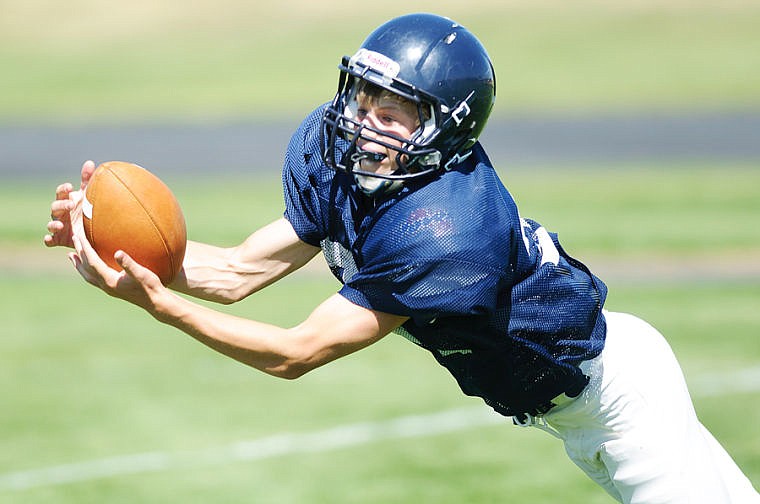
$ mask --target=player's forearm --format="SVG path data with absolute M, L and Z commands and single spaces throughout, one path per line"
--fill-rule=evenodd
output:
M 235 249 L 219 247 L 192 241 L 188 241 L 183 267 L 175 281 L 171 285 L 171 289 L 202 299 L 223 303 L 230 303 L 242 298 L 240 292 L 246 275 L 233 264 L 231 260 Z M 248 267 L 248 274 L 252 273 Z
M 167 290 L 153 298 L 153 306 L 148 309 L 155 318 L 184 332 L 203 344 L 216 351 L 249 366 L 274 376 L 291 379 L 299 376 L 319 365 L 309 360 L 309 350 L 292 330 L 219 312 L 183 298 Z
M 186 254 L 182 269 L 177 278 L 171 285 L 171 289 L 202 299 L 227 304 L 238 301 L 282 277 L 293 269 L 290 264 L 259 258 L 242 258 L 238 247 L 223 248 L 196 242 L 188 242 Z
M 291 226 L 285 219 L 279 219 L 258 230 L 237 247 L 225 248 L 194 242 L 188 242 L 183 268 L 178 277 L 171 287 L 175 290 L 203 299 L 225 303 L 237 301 L 270 284 L 304 265 L 318 253 L 319 249 L 300 240 Z
M 380 339 L 406 321 L 406 317 L 373 311 L 352 303 L 339 294 L 335 294 L 324 301 L 300 324 L 288 329 L 230 315 L 199 305 L 164 288 L 150 289 L 150 300 L 147 304 L 147 310 L 156 318 L 183 331 L 210 348 L 252 367 L 277 377 L 293 379 L 334 360 L 359 350 Z

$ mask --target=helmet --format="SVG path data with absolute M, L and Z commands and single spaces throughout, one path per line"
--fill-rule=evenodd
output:
M 432 14 L 411 14 L 392 19 L 372 32 L 353 56 L 345 56 L 339 66 L 340 74 L 338 90 L 332 102 L 326 107 L 322 121 L 322 156 L 326 164 L 333 169 L 353 174 L 358 183 L 374 178 L 374 182 L 366 192 L 384 192 L 399 188 L 404 181 L 420 178 L 455 166 L 467 157 L 486 123 L 495 99 L 495 73 L 485 49 L 473 34 L 450 19 Z M 372 128 L 356 119 L 356 92 L 358 84 L 363 81 L 384 88 L 416 104 L 420 126 L 409 139 L 401 139 Z M 379 174 L 361 170 L 359 161 L 373 154 L 364 152 L 356 144 L 366 130 L 371 131 L 371 141 L 396 150 L 397 171 L 391 174 Z

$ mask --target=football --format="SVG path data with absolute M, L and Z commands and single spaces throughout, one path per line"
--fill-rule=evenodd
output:
M 175 278 L 181 267 L 186 247 L 186 226 L 184 216 L 178 201 L 167 185 L 151 172 L 135 164 L 118 161 L 101 163 L 95 170 L 84 191 L 82 211 L 85 235 L 102 260 L 114 269 L 121 270 L 114 258 L 114 253 L 121 249 L 139 263 L 157 274 L 163 284 L 168 285 Z

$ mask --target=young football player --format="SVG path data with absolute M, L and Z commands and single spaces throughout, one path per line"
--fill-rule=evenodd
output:
M 235 248 L 189 243 L 183 270 L 173 289 L 196 297 L 226 303 L 238 301 L 301 267 L 321 251 L 342 286 L 296 327 L 284 328 L 226 314 L 195 303 L 164 288 L 156 276 L 120 251 L 115 255 L 124 272 L 109 269 L 88 244 L 80 227 L 80 193 L 67 184 L 58 187 L 45 244 L 73 246 L 70 258 L 83 278 L 110 294 L 140 306 L 161 322 L 172 325 L 212 348 L 257 369 L 290 379 L 365 347 L 395 331 L 426 350 L 454 376 L 463 393 L 482 398 L 491 408 L 521 425 L 542 427 L 563 440 L 568 457 L 615 499 L 627 503 L 759 503 L 760 497 L 733 460 L 697 419 L 680 367 L 665 340 L 653 327 L 632 315 L 605 311 L 606 285 L 583 264 L 566 253 L 552 232 L 521 214 L 478 141 L 495 99 L 495 74 L 486 50 L 470 31 L 444 17 L 417 13 L 393 19 L 373 31 L 354 55 L 341 60 L 339 89 L 333 100 L 310 113 L 294 134 L 287 149 L 282 177 L 286 210 L 283 217 L 257 231 Z M 82 170 L 82 187 L 86 186 L 95 164 L 87 161 Z

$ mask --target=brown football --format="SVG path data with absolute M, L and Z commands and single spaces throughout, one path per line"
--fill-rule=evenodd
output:
M 181 268 L 186 248 L 186 224 L 180 205 L 168 186 L 149 171 L 135 164 L 118 161 L 109 161 L 101 164 L 97 167 L 85 189 L 82 209 L 85 235 L 99 256 L 112 268 L 122 270 L 113 258 L 116 250 L 123 250 L 139 263 L 157 274 L 165 286 L 172 282 Z

